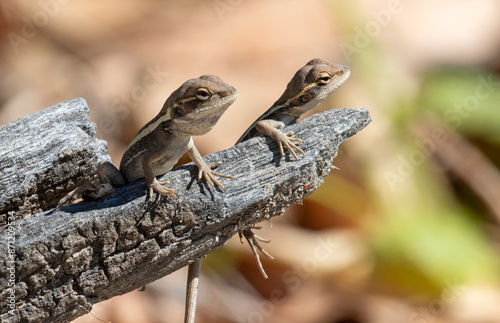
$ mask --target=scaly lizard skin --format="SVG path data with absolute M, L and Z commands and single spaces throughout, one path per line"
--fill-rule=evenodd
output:
M 233 179 L 233 177 L 215 172 L 211 168 L 221 164 L 219 162 L 211 165 L 207 165 L 193 143 L 192 136 L 203 135 L 212 129 L 225 111 L 237 99 L 237 91 L 216 76 L 205 75 L 200 77 L 186 81 L 182 86 L 172 93 L 157 116 L 145 125 L 137 134 L 127 148 L 121 160 L 119 170 L 109 162 L 102 163 L 98 168 L 97 175 L 98 179 L 91 183 L 84 184 L 67 195 L 58 205 L 62 205 L 83 193 L 92 198 L 98 198 L 109 193 L 112 189 L 141 178 L 145 178 L 148 190 L 148 198 L 152 196 L 153 192 L 172 197 L 177 198 L 175 191 L 165 186 L 169 181 L 159 182 L 155 177 L 164 174 L 172 168 L 186 151 L 198 168 L 198 180 L 204 177 L 208 184 L 214 188 L 214 183 L 224 191 L 223 185 L 213 176 Z M 186 322 L 194 322 L 199 274 L 201 259 L 189 265 L 186 308 Z
M 259 134 L 263 134 L 272 138 L 279 144 L 281 155 L 284 155 L 283 145 L 292 153 L 296 160 L 298 159 L 294 149 L 303 154 L 305 153 L 292 142 L 301 142 L 301 139 L 291 137 L 293 132 L 282 133 L 279 129 L 296 122 L 301 115 L 315 107 L 325 99 L 347 80 L 350 74 L 349 69 L 345 66 L 337 64 L 333 64 L 323 59 L 313 59 L 300 69 L 296 73 L 288 84 L 286 89 L 280 98 L 246 130 L 236 144 L 247 140 Z M 247 227 L 239 230 L 240 239 L 244 236 L 250 245 L 260 271 L 264 278 L 269 278 L 263 269 L 257 249 L 271 259 L 275 259 L 261 247 L 258 242 L 259 241 L 268 243 L 270 240 L 264 239 L 253 232 L 251 227 Z
M 349 69 L 344 66 L 330 63 L 321 59 L 313 59 L 300 69 L 296 73 L 287 86 L 286 90 L 276 102 L 248 128 L 236 144 L 249 139 L 261 133 L 270 137 L 279 143 L 281 155 L 284 155 L 283 145 L 289 150 L 298 161 L 298 158 L 293 149 L 303 154 L 305 153 L 292 142 L 300 142 L 300 138 L 292 138 L 293 132 L 282 133 L 279 129 L 296 122 L 303 113 L 313 108 L 325 99 L 349 77 Z M 185 323 L 194 323 L 201 258 L 189 265 L 186 298 Z M 244 227 L 239 230 L 240 240 L 244 236 L 247 240 L 252 250 L 260 272 L 267 279 L 268 277 L 263 268 L 257 249 L 269 258 L 275 259 L 259 245 L 258 241 L 271 242 L 257 235 L 252 231 L 252 227 Z
M 222 81 L 219 77 L 211 75 L 204 75 L 198 78 L 188 80 L 169 96 L 159 114 L 140 130 L 129 145 L 122 157 L 119 170 L 108 162 L 99 165 L 97 173 L 98 180 L 83 185 L 68 194 L 58 205 L 63 205 L 82 193 L 97 199 L 112 189 L 141 178 L 145 178 L 148 190 L 148 197 L 151 197 L 154 192 L 176 198 L 176 192 L 165 186 L 169 181 L 159 182 L 155 177 L 164 174 L 172 168 L 183 154 L 187 152 L 190 157 L 199 169 L 198 180 L 204 177 L 208 184 L 213 187 L 214 183 L 223 190 L 223 186 L 214 176 L 234 179 L 233 177 L 215 172 L 211 168 L 221 163 L 207 165 L 194 145 L 192 136 L 203 135 L 212 129 L 225 111 L 237 99 L 237 91 L 231 86 Z
M 350 72 L 348 68 L 342 65 L 333 64 L 321 59 L 313 59 L 300 69 L 296 73 L 287 86 L 286 90 L 278 100 L 246 130 L 236 144 L 249 139 L 261 133 L 272 138 L 279 143 L 280 153 L 284 156 L 283 145 L 292 153 L 296 160 L 299 160 L 293 148 L 303 154 L 305 153 L 292 142 L 301 142 L 300 138 L 292 138 L 293 132 L 282 133 L 279 129 L 296 122 L 301 115 L 318 105 L 340 86 L 349 76 Z M 189 265 L 186 299 L 185 323 L 194 323 L 201 258 Z M 244 227 L 239 230 L 240 240 L 244 236 L 250 245 L 260 272 L 267 280 L 268 276 L 263 268 L 257 249 L 269 258 L 275 259 L 261 247 L 258 242 L 271 242 L 257 235 L 252 231 L 252 227 Z

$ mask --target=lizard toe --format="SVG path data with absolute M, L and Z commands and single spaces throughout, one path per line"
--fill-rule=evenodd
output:
M 173 198 L 177 198 L 175 190 L 168 188 L 162 185 L 166 182 L 155 182 L 151 184 L 149 190 L 149 197 L 153 196 L 152 195 L 152 191 L 164 196 L 169 196 Z M 167 183 L 169 183 L 168 180 Z

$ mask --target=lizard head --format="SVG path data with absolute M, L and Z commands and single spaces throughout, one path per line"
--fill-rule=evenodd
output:
M 345 66 L 338 64 L 334 64 L 322 59 L 313 59 L 300 69 L 296 73 L 287 86 L 287 87 L 280 99 L 273 105 L 280 108 L 282 114 L 287 114 L 297 118 L 305 112 L 313 108 L 325 99 L 343 83 L 346 81 L 350 74 L 349 69 Z
M 227 109 L 237 98 L 237 90 L 223 81 L 219 77 L 212 75 L 204 75 L 200 77 L 188 80 L 175 91 L 171 95 L 167 100 L 161 112 L 169 115 L 171 123 L 171 130 L 176 133 L 180 133 L 188 135 L 203 135 L 212 129 L 222 115 Z

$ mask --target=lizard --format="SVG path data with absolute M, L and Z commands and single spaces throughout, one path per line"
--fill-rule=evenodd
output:
M 215 172 L 212 168 L 221 164 L 221 161 L 210 165 L 206 164 L 193 142 L 192 136 L 203 135 L 211 130 L 225 111 L 237 99 L 237 90 L 214 75 L 204 75 L 189 80 L 184 83 L 168 97 L 159 113 L 143 127 L 139 131 L 129 144 L 122 157 L 119 169 L 109 162 L 103 162 L 98 167 L 96 180 L 78 187 L 67 195 L 59 202 L 59 206 L 63 205 L 81 195 L 87 196 L 94 199 L 99 198 L 116 188 L 141 178 L 145 178 L 148 198 L 155 192 L 161 195 L 177 198 L 176 192 L 164 185 L 171 184 L 167 181 L 158 181 L 156 177 L 169 171 L 186 151 L 198 168 L 198 181 L 203 177 L 211 187 L 217 186 L 224 192 L 224 187 L 214 176 L 233 179 L 233 177 Z
M 100 163 L 97 170 L 97 179 L 92 182 L 84 184 L 71 192 L 59 202 L 59 206 L 63 205 L 78 196 L 83 194 L 93 199 L 99 198 L 112 192 L 113 188 L 119 187 L 144 177 L 147 185 L 147 199 L 151 197 L 154 192 L 177 199 L 176 191 L 165 186 L 169 181 L 157 181 L 156 176 L 164 174 L 174 166 L 186 151 L 198 168 L 198 181 L 203 177 L 211 187 L 217 186 L 224 192 L 224 187 L 214 176 L 225 178 L 234 179 L 236 178 L 216 172 L 211 169 L 221 164 L 221 161 L 207 166 L 193 142 L 192 136 L 203 135 L 212 129 L 225 111 L 237 99 L 237 91 L 218 77 L 213 75 L 204 75 L 198 78 L 188 80 L 169 96 L 157 116 L 140 129 L 128 146 L 122 157 L 119 169 L 109 162 Z M 201 263 L 200 258 L 189 265 L 187 292 L 186 320 L 194 321 L 194 311 L 196 307 L 196 299 L 199 270 Z M 192 314 L 188 314 L 188 309 L 192 309 Z M 194 292 L 190 292 L 193 288 L 195 282 Z
M 313 59 L 296 72 L 279 99 L 246 130 L 236 143 L 240 143 L 258 135 L 263 134 L 272 138 L 278 143 L 281 155 L 284 155 L 283 145 L 292 153 L 296 160 L 299 160 L 293 148 L 302 154 L 305 153 L 292 142 L 301 142 L 301 138 L 293 138 L 293 132 L 282 133 L 279 129 L 296 122 L 301 115 L 315 107 L 325 99 L 347 80 L 351 71 L 345 66 L 338 64 L 334 64 L 322 59 Z M 194 323 L 201 258 L 189 265 L 188 272 L 185 314 L 185 323 Z M 250 246 L 260 272 L 264 278 L 268 279 L 259 257 L 258 250 L 271 259 L 275 259 L 259 245 L 259 241 L 267 243 L 271 241 L 257 235 L 252 231 L 252 227 L 244 227 L 239 229 L 238 233 L 242 242 L 244 236 Z
M 260 134 L 270 137 L 275 140 L 278 144 L 281 156 L 284 156 L 284 150 L 283 145 L 298 161 L 298 157 L 294 150 L 295 149 L 304 156 L 304 152 L 293 143 L 296 142 L 302 142 L 301 138 L 294 138 L 292 131 L 284 133 L 278 130 L 288 125 L 295 123 L 302 114 L 312 109 L 324 100 L 349 78 L 350 72 L 348 67 L 338 64 L 334 64 L 322 59 L 312 59 L 304 66 L 297 71 L 287 86 L 284 92 L 279 99 L 252 124 L 243 134 L 236 143 L 237 144 L 247 140 Z M 257 250 L 261 252 L 269 258 L 275 259 L 259 245 L 259 241 L 269 243 L 270 241 L 255 234 L 251 229 L 256 227 L 247 227 L 239 230 L 240 239 L 243 243 L 244 236 L 250 246 L 260 272 L 266 280 L 268 277 L 264 270 Z

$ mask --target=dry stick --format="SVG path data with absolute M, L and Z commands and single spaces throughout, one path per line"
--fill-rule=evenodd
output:
M 197 260 L 188 266 L 188 275 L 186 293 L 185 317 L 184 322 L 187 323 L 194 323 L 195 319 L 195 315 L 197 299 L 199 281 L 199 277 L 201 265 L 201 259 L 197 259 Z
M 272 139 L 256 137 L 231 148 L 205 157 L 207 164 L 219 161 L 223 162 L 217 171 L 232 175 L 238 180 L 225 180 L 225 192 L 210 189 L 203 181 L 198 183 L 196 166 L 192 163 L 176 168 L 158 180 L 170 180 L 172 188 L 178 192 L 178 199 L 159 197 L 146 202 L 145 180 L 139 180 L 116 190 L 113 197 L 92 202 L 84 202 L 44 212 L 11 222 L 6 229 L 0 232 L 0 240 L 13 242 L 15 250 L 15 289 L 8 288 L 13 263 L 8 256 L 0 259 L 0 322 L 68 322 L 81 310 L 80 305 L 90 309 L 93 304 L 138 289 L 189 264 L 223 245 L 237 232 L 239 224 L 249 226 L 282 214 L 287 207 L 302 200 L 317 189 L 329 171 L 340 144 L 366 126 L 371 121 L 367 109 L 337 109 L 317 114 L 287 128 L 302 139 L 301 148 L 307 154 L 296 161 L 291 155 L 281 156 L 278 147 Z M 64 179 L 66 172 L 71 174 L 68 180 L 74 179 L 82 162 L 94 156 L 92 151 L 80 151 L 75 155 L 63 147 L 69 143 L 78 148 L 78 141 L 66 140 L 66 136 L 82 132 L 80 124 L 71 129 L 76 120 L 69 120 L 66 127 L 56 126 L 65 131 L 41 138 L 27 138 L 26 141 L 34 141 L 28 152 L 22 150 L 10 152 L 28 160 L 44 160 L 43 163 L 24 163 L 20 158 L 17 170 L 8 167 L 0 168 L 0 179 L 9 172 L 16 171 L 18 176 L 37 172 L 35 168 L 47 175 L 51 167 L 58 169 L 58 177 Z M 12 191 L 12 195 L 41 191 L 51 183 L 33 181 L 36 185 L 33 191 L 29 180 L 21 180 L 18 191 Z M 15 298 L 15 307 L 11 309 L 7 300 L 13 290 Z M 76 160 L 72 167 L 59 168 L 59 162 L 71 162 L 72 158 Z M 0 254 L 8 254 L 10 244 L 0 244 Z M 63 196 L 75 185 L 67 185 L 58 195 Z M 32 201 L 21 196 L 13 205 Z M 53 143 L 42 146 L 37 140 Z M 19 124 L 19 136 L 23 133 L 23 126 Z M 41 115 L 37 120 L 48 120 Z M 53 161 L 44 157 L 55 156 Z M 31 123 L 25 123 L 24 127 L 31 127 Z M 66 104 L 61 109 L 72 108 Z M 35 177 L 39 180 L 47 177 Z

